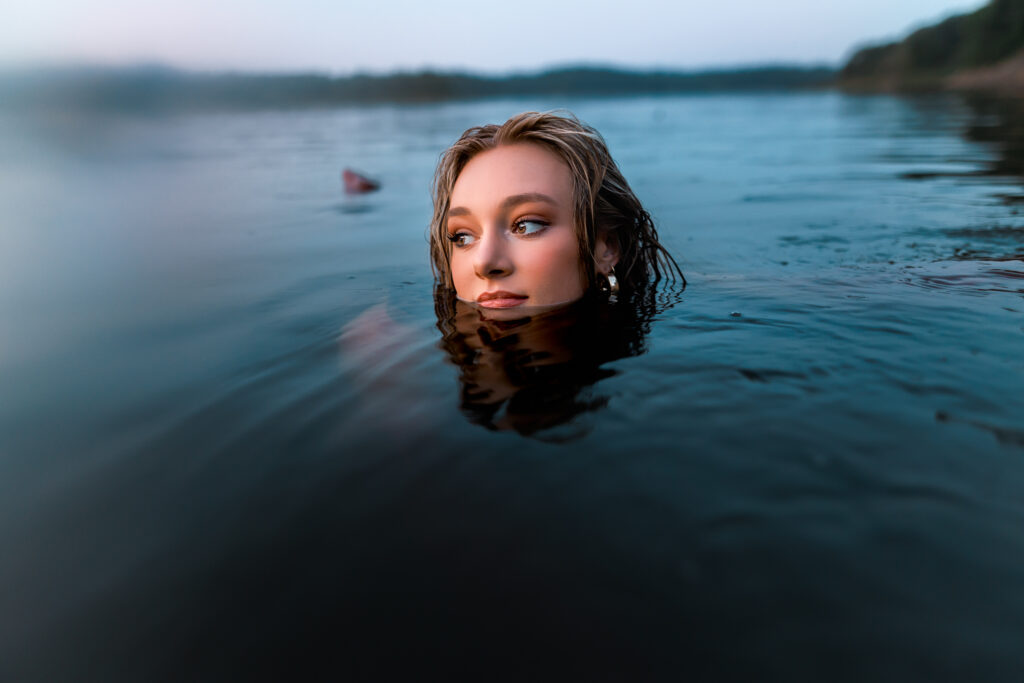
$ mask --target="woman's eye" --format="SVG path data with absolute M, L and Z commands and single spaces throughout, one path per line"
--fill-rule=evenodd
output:
M 475 241 L 475 237 L 469 233 L 463 232 L 459 232 L 457 233 L 448 235 L 448 239 L 457 247 L 465 247 Z
M 520 220 L 513 223 L 512 230 L 513 233 L 521 235 L 529 235 L 537 233 L 547 227 L 547 223 L 539 220 Z

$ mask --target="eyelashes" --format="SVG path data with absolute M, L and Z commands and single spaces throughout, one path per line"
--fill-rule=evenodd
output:
M 551 225 L 549 221 L 538 219 L 520 219 L 512 222 L 509 232 L 520 237 L 532 237 L 541 234 Z M 477 237 L 471 233 L 464 230 L 459 230 L 446 236 L 449 241 L 457 248 L 464 248 L 476 242 Z
M 447 239 L 457 248 L 463 248 L 474 242 L 476 238 L 471 234 L 464 232 L 458 232 L 456 233 L 447 235 Z
M 548 222 L 536 219 L 521 219 L 512 223 L 512 233 L 526 236 L 540 233 L 549 226 Z

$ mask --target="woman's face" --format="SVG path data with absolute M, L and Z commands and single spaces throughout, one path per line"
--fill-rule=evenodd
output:
M 452 193 L 446 231 L 452 243 L 451 270 L 457 298 L 491 309 L 512 309 L 563 304 L 579 299 L 585 291 L 586 281 L 579 254 L 579 244 L 573 222 L 573 194 L 569 168 L 556 154 L 539 145 L 526 142 L 496 147 L 478 154 L 469 161 L 456 180 Z

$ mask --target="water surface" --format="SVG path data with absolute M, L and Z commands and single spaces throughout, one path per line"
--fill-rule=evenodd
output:
M 433 673 L 516 680 L 541 677 L 676 679 L 681 673 L 794 680 L 1013 680 L 1024 665 L 1024 391 L 1024 230 L 1015 120 L 1003 108 L 944 96 L 901 98 L 811 94 L 508 101 L 160 117 L 4 116 L 0 141 L 0 415 L 0 676 L 6 680 L 203 680 L 294 676 L 305 669 L 356 680 Z M 472 321 L 448 346 L 434 304 L 426 244 L 430 178 L 439 152 L 468 126 L 565 105 L 599 129 L 687 275 L 686 291 L 667 290 L 640 319 L 600 308 L 512 329 Z M 344 196 L 338 174 L 347 165 L 382 180 L 380 193 Z

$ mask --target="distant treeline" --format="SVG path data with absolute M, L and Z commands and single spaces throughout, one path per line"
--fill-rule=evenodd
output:
M 781 90 L 814 88 L 828 85 L 835 79 L 835 70 L 828 67 L 767 66 L 737 69 L 693 72 L 649 72 L 593 67 L 565 68 L 527 75 L 494 76 L 429 72 L 333 77 L 316 74 L 279 75 L 199 74 L 158 67 L 124 69 L 76 68 L 24 71 L 0 75 L 0 104 L 22 108 L 69 107 L 80 109 L 145 111 L 286 108 L 386 102 L 407 103 L 509 96 L 606 96 L 721 91 Z
M 972 13 L 953 16 L 935 25 L 919 29 L 901 41 L 865 48 L 856 52 L 840 72 L 839 83 L 847 87 L 898 89 L 930 89 L 947 85 L 956 74 L 991 66 L 1010 59 L 1024 49 L 1024 0 L 992 0 L 988 5 Z

